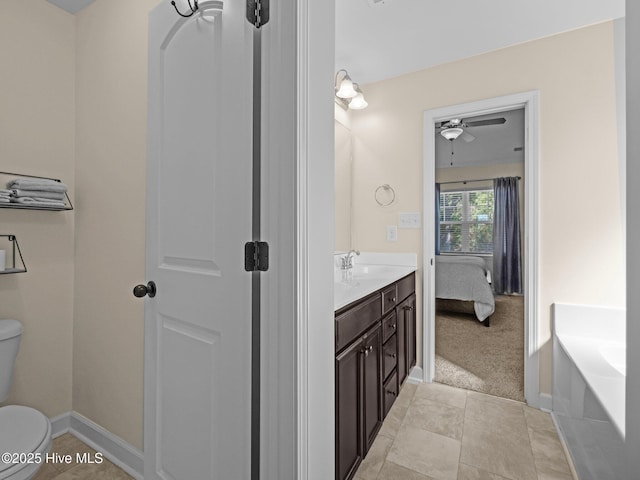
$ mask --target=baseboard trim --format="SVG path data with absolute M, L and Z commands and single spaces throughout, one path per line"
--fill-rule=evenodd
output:
M 553 403 L 552 396 L 549 394 L 544 393 L 540 393 L 539 396 L 539 409 L 544 411 L 546 412 L 550 412 L 552 411 Z
M 70 428 L 70 424 L 71 412 L 67 412 L 50 419 L 51 424 L 52 428 L 52 438 L 56 438 L 64 434 L 69 432 Z
M 52 437 L 55 438 L 69 432 L 84 443 L 101 453 L 110 461 L 122 469 L 136 480 L 143 480 L 144 461 L 142 452 L 112 433 L 73 410 L 50 419 L 52 426 Z
M 424 374 L 422 368 L 418 366 L 414 366 L 411 371 L 406 381 L 406 383 L 417 384 L 423 383 L 424 379 Z

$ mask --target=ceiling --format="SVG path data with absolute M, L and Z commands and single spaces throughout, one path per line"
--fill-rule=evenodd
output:
M 514 152 L 515 147 L 524 147 L 524 108 L 515 110 L 472 117 L 463 117 L 463 120 L 479 120 L 504 117 L 507 121 L 501 125 L 481 126 L 464 128 L 465 132 L 477 137 L 473 141 L 468 143 L 460 138 L 453 141 L 453 159 L 451 153 L 451 141 L 447 140 L 434 127 L 434 134 L 436 138 L 435 150 L 436 168 L 443 168 L 485 165 L 524 162 L 524 151 Z
M 624 17 L 626 0 L 457 0 L 453 1 L 433 0 L 336 0 L 336 70 L 346 68 L 353 79 L 361 85 L 393 77 L 528 41 L 612 19 Z

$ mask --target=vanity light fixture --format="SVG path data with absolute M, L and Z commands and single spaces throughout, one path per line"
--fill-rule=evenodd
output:
M 463 133 L 463 129 L 458 127 L 451 127 L 453 128 L 448 128 L 444 129 L 440 132 L 443 137 L 448 140 L 452 141 L 456 139 Z
M 351 109 L 357 110 L 366 108 L 368 104 L 364 98 L 363 92 L 358 85 L 352 81 L 347 71 L 341 68 L 336 74 L 334 86 L 335 100 L 344 110 Z
M 357 95 L 350 100 L 349 105 L 350 109 L 358 110 L 366 108 L 368 104 L 365 99 L 361 89 L 358 85 L 354 83 L 354 87 L 357 93 Z
M 335 84 L 335 95 L 340 98 L 345 99 L 349 99 L 355 97 L 357 94 L 352 81 L 346 70 L 342 69 L 336 73 Z M 338 82 L 341 72 L 343 77 Z

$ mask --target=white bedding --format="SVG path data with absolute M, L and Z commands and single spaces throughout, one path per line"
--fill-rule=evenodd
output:
M 474 301 L 474 310 L 479 321 L 483 322 L 495 311 L 495 303 L 493 294 L 487 278 L 487 272 L 484 261 L 481 257 L 463 256 L 445 256 L 437 255 L 436 259 L 435 272 L 436 277 L 435 288 L 435 298 L 469 301 Z

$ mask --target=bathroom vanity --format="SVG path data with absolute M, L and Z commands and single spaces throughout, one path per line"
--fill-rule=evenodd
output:
M 416 363 L 416 318 L 415 267 L 402 266 L 357 265 L 354 272 L 336 272 L 335 346 L 336 438 L 336 480 L 347 480 L 353 477 L 372 444 L 383 422 L 411 369 Z

